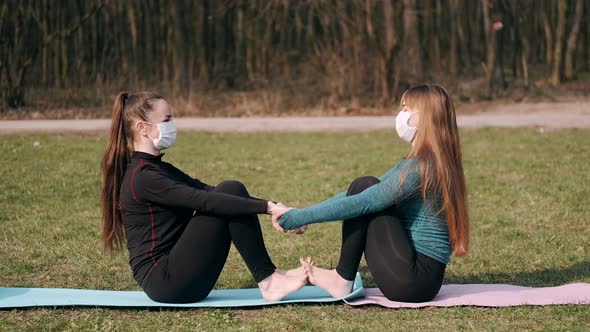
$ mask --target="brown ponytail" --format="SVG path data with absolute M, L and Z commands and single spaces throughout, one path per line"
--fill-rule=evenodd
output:
M 102 190 L 100 202 L 102 209 L 102 242 L 106 251 L 111 252 L 122 249 L 125 239 L 125 232 L 120 205 L 121 185 L 129 157 L 133 148 L 133 122 L 138 121 L 148 121 L 148 114 L 154 111 L 154 100 L 165 99 L 155 93 L 147 92 L 140 92 L 131 94 L 127 92 L 121 92 L 117 96 L 113 105 L 112 123 L 107 145 L 102 161 Z
M 148 121 L 147 115 L 154 110 L 154 101 L 163 98 L 156 94 L 148 92 L 142 92 L 131 94 L 127 92 L 121 92 L 117 96 L 113 105 L 112 114 L 112 123 L 105 152 L 102 161 L 102 174 L 103 172 L 101 199 L 103 229 L 102 234 L 102 242 L 106 251 L 111 252 L 121 249 L 125 241 L 124 225 L 120 208 L 120 190 L 125 170 L 133 145 L 133 131 L 132 126 L 135 121 Z
M 124 232 L 121 214 L 119 208 L 120 188 L 129 153 L 123 115 L 125 102 L 128 97 L 128 92 L 121 92 L 115 99 L 112 112 L 112 123 L 108 139 L 107 147 L 103 157 L 102 164 L 103 177 L 101 202 L 103 214 L 103 228 L 102 239 L 105 250 L 109 252 L 120 249 L 124 241 Z

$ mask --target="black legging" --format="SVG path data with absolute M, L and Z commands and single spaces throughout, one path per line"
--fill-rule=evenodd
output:
M 223 217 L 207 215 L 195 215 L 188 224 L 166 259 L 161 260 L 148 277 L 143 287 L 145 292 L 151 299 L 159 302 L 178 303 L 187 303 L 199 301 L 205 298 L 213 288 L 222 270 L 227 258 L 231 243 L 233 242 L 249 269 L 257 283 L 269 276 L 277 269 L 269 257 L 263 241 L 263 237 L 257 215 L 250 215 L 239 217 Z M 235 181 L 227 181 L 219 184 L 213 191 L 221 192 L 243 197 L 250 197 L 248 191 L 242 183 Z
M 423 302 L 431 300 L 439 291 L 443 281 L 446 265 L 434 259 L 415 251 L 404 228 L 395 214 L 394 207 L 378 213 L 366 215 L 343 221 L 342 229 L 342 247 L 339 263 L 336 269 L 339 275 L 348 280 L 354 280 L 363 252 L 364 252 L 368 267 L 379 288 L 387 298 L 394 301 L 415 302 Z M 361 177 L 352 182 L 346 195 L 355 195 L 380 181 L 374 177 Z

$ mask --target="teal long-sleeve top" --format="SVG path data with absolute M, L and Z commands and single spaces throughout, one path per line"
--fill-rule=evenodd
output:
M 367 214 L 378 212 L 393 206 L 397 216 L 407 232 L 410 240 L 416 251 L 435 259 L 445 264 L 450 263 L 451 250 L 446 217 L 441 211 L 442 201 L 439 196 L 428 193 L 424 202 L 420 188 L 420 170 L 418 157 L 402 160 L 384 175 L 379 178 L 380 182 L 355 195 L 348 196 L 343 192 L 321 203 L 301 209 L 291 209 L 280 218 L 279 223 L 283 228 L 290 230 L 309 224 L 340 220 L 345 220 Z

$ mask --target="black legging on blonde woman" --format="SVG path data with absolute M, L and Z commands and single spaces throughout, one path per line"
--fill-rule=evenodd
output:
M 361 259 L 364 252 L 370 272 L 383 294 L 391 300 L 410 302 L 422 302 L 431 300 L 439 291 L 443 282 L 446 265 L 430 257 L 416 251 L 410 242 L 406 231 L 395 213 L 395 206 L 378 213 L 365 215 L 343 221 L 342 228 L 342 245 L 339 262 L 336 268 L 337 272 L 344 278 L 348 280 L 354 280 Z M 352 182 L 347 192 L 347 196 L 355 195 L 380 182 L 378 178 L 366 176 L 358 178 Z

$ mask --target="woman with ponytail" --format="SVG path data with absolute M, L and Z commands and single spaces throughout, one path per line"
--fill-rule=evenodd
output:
M 293 229 L 309 224 L 339 220 L 344 220 L 342 227 L 342 244 L 339 262 L 335 270 L 320 269 L 309 262 L 302 261 L 311 283 L 323 288 L 335 297 L 342 297 L 350 292 L 363 252 L 372 276 L 383 294 L 392 301 L 422 302 L 431 300 L 438 292 L 442 284 L 446 267 L 452 254 L 459 257 L 467 254 L 469 243 L 469 221 L 466 190 L 458 130 L 452 100 L 445 89 L 437 85 L 424 85 L 409 89 L 402 95 L 400 111 L 396 119 L 396 129 L 399 136 L 412 145 L 407 156 L 381 177 L 360 177 L 353 181 L 347 191 L 319 204 L 302 209 L 278 208 L 273 211 L 273 223 L 278 230 Z
M 103 216 L 102 241 L 107 252 L 119 250 L 126 244 L 134 277 L 150 298 L 158 302 L 179 303 L 195 302 L 205 298 L 213 288 L 225 263 L 232 241 L 245 261 L 266 300 L 276 301 L 304 286 L 307 277 L 304 268 L 287 271 L 277 270 L 269 257 L 264 244 L 257 214 L 268 214 L 277 207 L 273 202 L 251 197 L 243 184 L 236 181 L 225 181 L 214 187 L 191 177 L 169 163 L 163 161 L 161 151 L 173 145 L 176 139 L 176 130 L 169 105 L 162 97 L 150 92 L 131 93 L 123 92 L 116 97 L 112 113 L 112 124 L 102 164 L 103 177 L 101 201 Z

